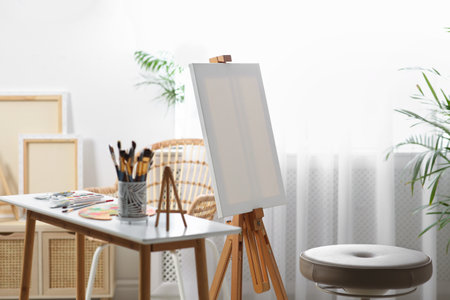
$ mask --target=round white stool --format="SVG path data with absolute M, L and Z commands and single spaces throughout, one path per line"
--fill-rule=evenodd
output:
M 422 252 L 393 246 L 364 244 L 343 244 L 326 246 L 310 249 L 301 253 L 300 258 L 300 270 L 303 276 L 316 283 L 317 287 L 329 293 L 351 297 L 357 297 L 362 299 L 395 297 L 408 294 L 416 290 L 416 287 L 428 281 L 432 274 L 432 260 Z

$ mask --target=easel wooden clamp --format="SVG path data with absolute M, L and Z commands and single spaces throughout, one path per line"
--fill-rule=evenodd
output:
M 242 277 L 243 255 L 243 245 L 245 245 L 248 261 L 254 289 L 256 293 L 262 293 L 270 289 L 269 276 L 272 282 L 277 299 L 288 300 L 287 295 L 282 280 L 265 228 L 263 221 L 264 212 L 261 207 L 250 212 L 237 215 L 232 218 L 231 225 L 241 227 L 242 233 L 240 234 L 227 236 L 225 243 L 216 271 L 209 294 L 210 300 L 216 300 L 218 296 L 229 263 L 231 258 L 232 264 L 231 291 L 231 300 L 242 300 Z M 230 55 L 223 55 L 209 59 L 213 63 L 225 63 L 232 60 Z
M 230 62 L 232 61 L 231 56 L 232 55 L 223 55 L 215 57 L 209 59 L 209 62 L 212 63 L 223 63 Z

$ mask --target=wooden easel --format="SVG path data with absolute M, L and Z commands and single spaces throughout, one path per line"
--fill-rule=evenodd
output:
M 155 226 L 156 227 L 158 226 L 159 222 L 160 213 L 165 211 L 166 215 L 166 231 L 169 231 L 169 219 L 170 213 L 177 212 L 175 213 L 180 213 L 185 227 L 188 227 L 185 220 L 184 215 L 187 211 L 182 209 L 181 201 L 180 201 L 174 179 L 173 174 L 170 167 L 166 166 L 163 172 L 163 176 L 161 184 L 161 189 L 160 196 L 158 204 L 158 207 L 156 211 L 157 215 Z M 168 185 L 172 185 L 172 189 L 179 209 L 172 210 L 170 207 L 170 186 Z M 166 192 L 166 209 L 161 209 L 162 204 L 164 200 L 164 189 Z
M 10 190 L 4 174 L 1 167 L 0 165 L 0 180 L 7 196 L 12 194 Z M 19 213 L 17 207 L 13 206 L 15 205 L 10 205 L 12 211 L 16 220 L 20 219 L 19 218 Z M 0 201 L 0 206 L 7 205 L 9 205 Z
M 242 274 L 243 252 L 243 241 L 245 244 L 247 256 L 254 289 L 256 293 L 262 293 L 270 289 L 268 274 L 269 273 L 277 299 L 288 300 L 287 295 L 282 280 L 262 219 L 264 214 L 261 208 L 248 213 L 241 214 L 234 216 L 231 225 L 237 226 L 242 228 L 242 233 L 238 235 L 229 235 L 226 240 L 209 293 L 210 300 L 216 300 L 218 296 L 230 259 L 232 260 L 231 295 L 231 300 L 242 300 Z
M 243 233 L 236 235 L 231 235 L 227 236 L 210 290 L 209 295 L 210 300 L 216 300 L 223 282 L 230 259 L 232 260 L 231 295 L 231 300 L 242 300 L 242 277 L 243 255 L 243 242 L 245 244 L 248 261 L 254 289 L 256 293 L 262 293 L 270 290 L 269 274 L 278 300 L 288 300 L 287 296 L 277 264 L 262 220 L 264 213 L 261 207 L 250 212 L 237 215 L 234 216 L 231 225 L 241 227 Z M 222 63 L 231 62 L 231 55 L 223 55 L 209 59 L 210 63 Z

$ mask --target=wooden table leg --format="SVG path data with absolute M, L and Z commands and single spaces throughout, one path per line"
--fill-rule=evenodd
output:
M 199 300 L 209 300 L 209 296 L 208 287 L 209 289 L 208 280 L 206 257 L 205 241 L 204 239 L 196 240 L 195 252 L 196 268 L 197 279 L 198 291 Z
M 77 281 L 76 285 L 77 289 L 77 300 L 85 300 L 85 245 L 85 238 L 84 234 L 76 233 L 76 242 L 77 264 Z
M 140 245 L 140 258 L 139 281 L 139 300 L 150 300 L 150 279 L 151 257 L 151 245 Z
M 24 247 L 24 251 L 22 273 L 22 277 L 20 295 L 20 300 L 29 300 L 29 293 L 31 278 L 31 271 L 33 255 L 33 251 L 35 232 L 35 226 L 36 220 L 32 217 L 32 213 L 28 211 L 26 221 L 26 227 Z

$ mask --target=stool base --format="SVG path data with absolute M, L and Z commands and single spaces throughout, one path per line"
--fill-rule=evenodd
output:
M 388 298 L 406 295 L 416 291 L 417 287 L 410 288 L 406 289 L 392 290 L 388 290 L 387 293 L 380 295 L 372 294 L 368 295 L 362 294 L 350 293 L 343 288 L 342 287 L 326 285 L 316 283 L 316 287 L 325 292 L 331 294 L 342 296 L 359 298 L 362 300 L 369 300 L 372 298 Z

